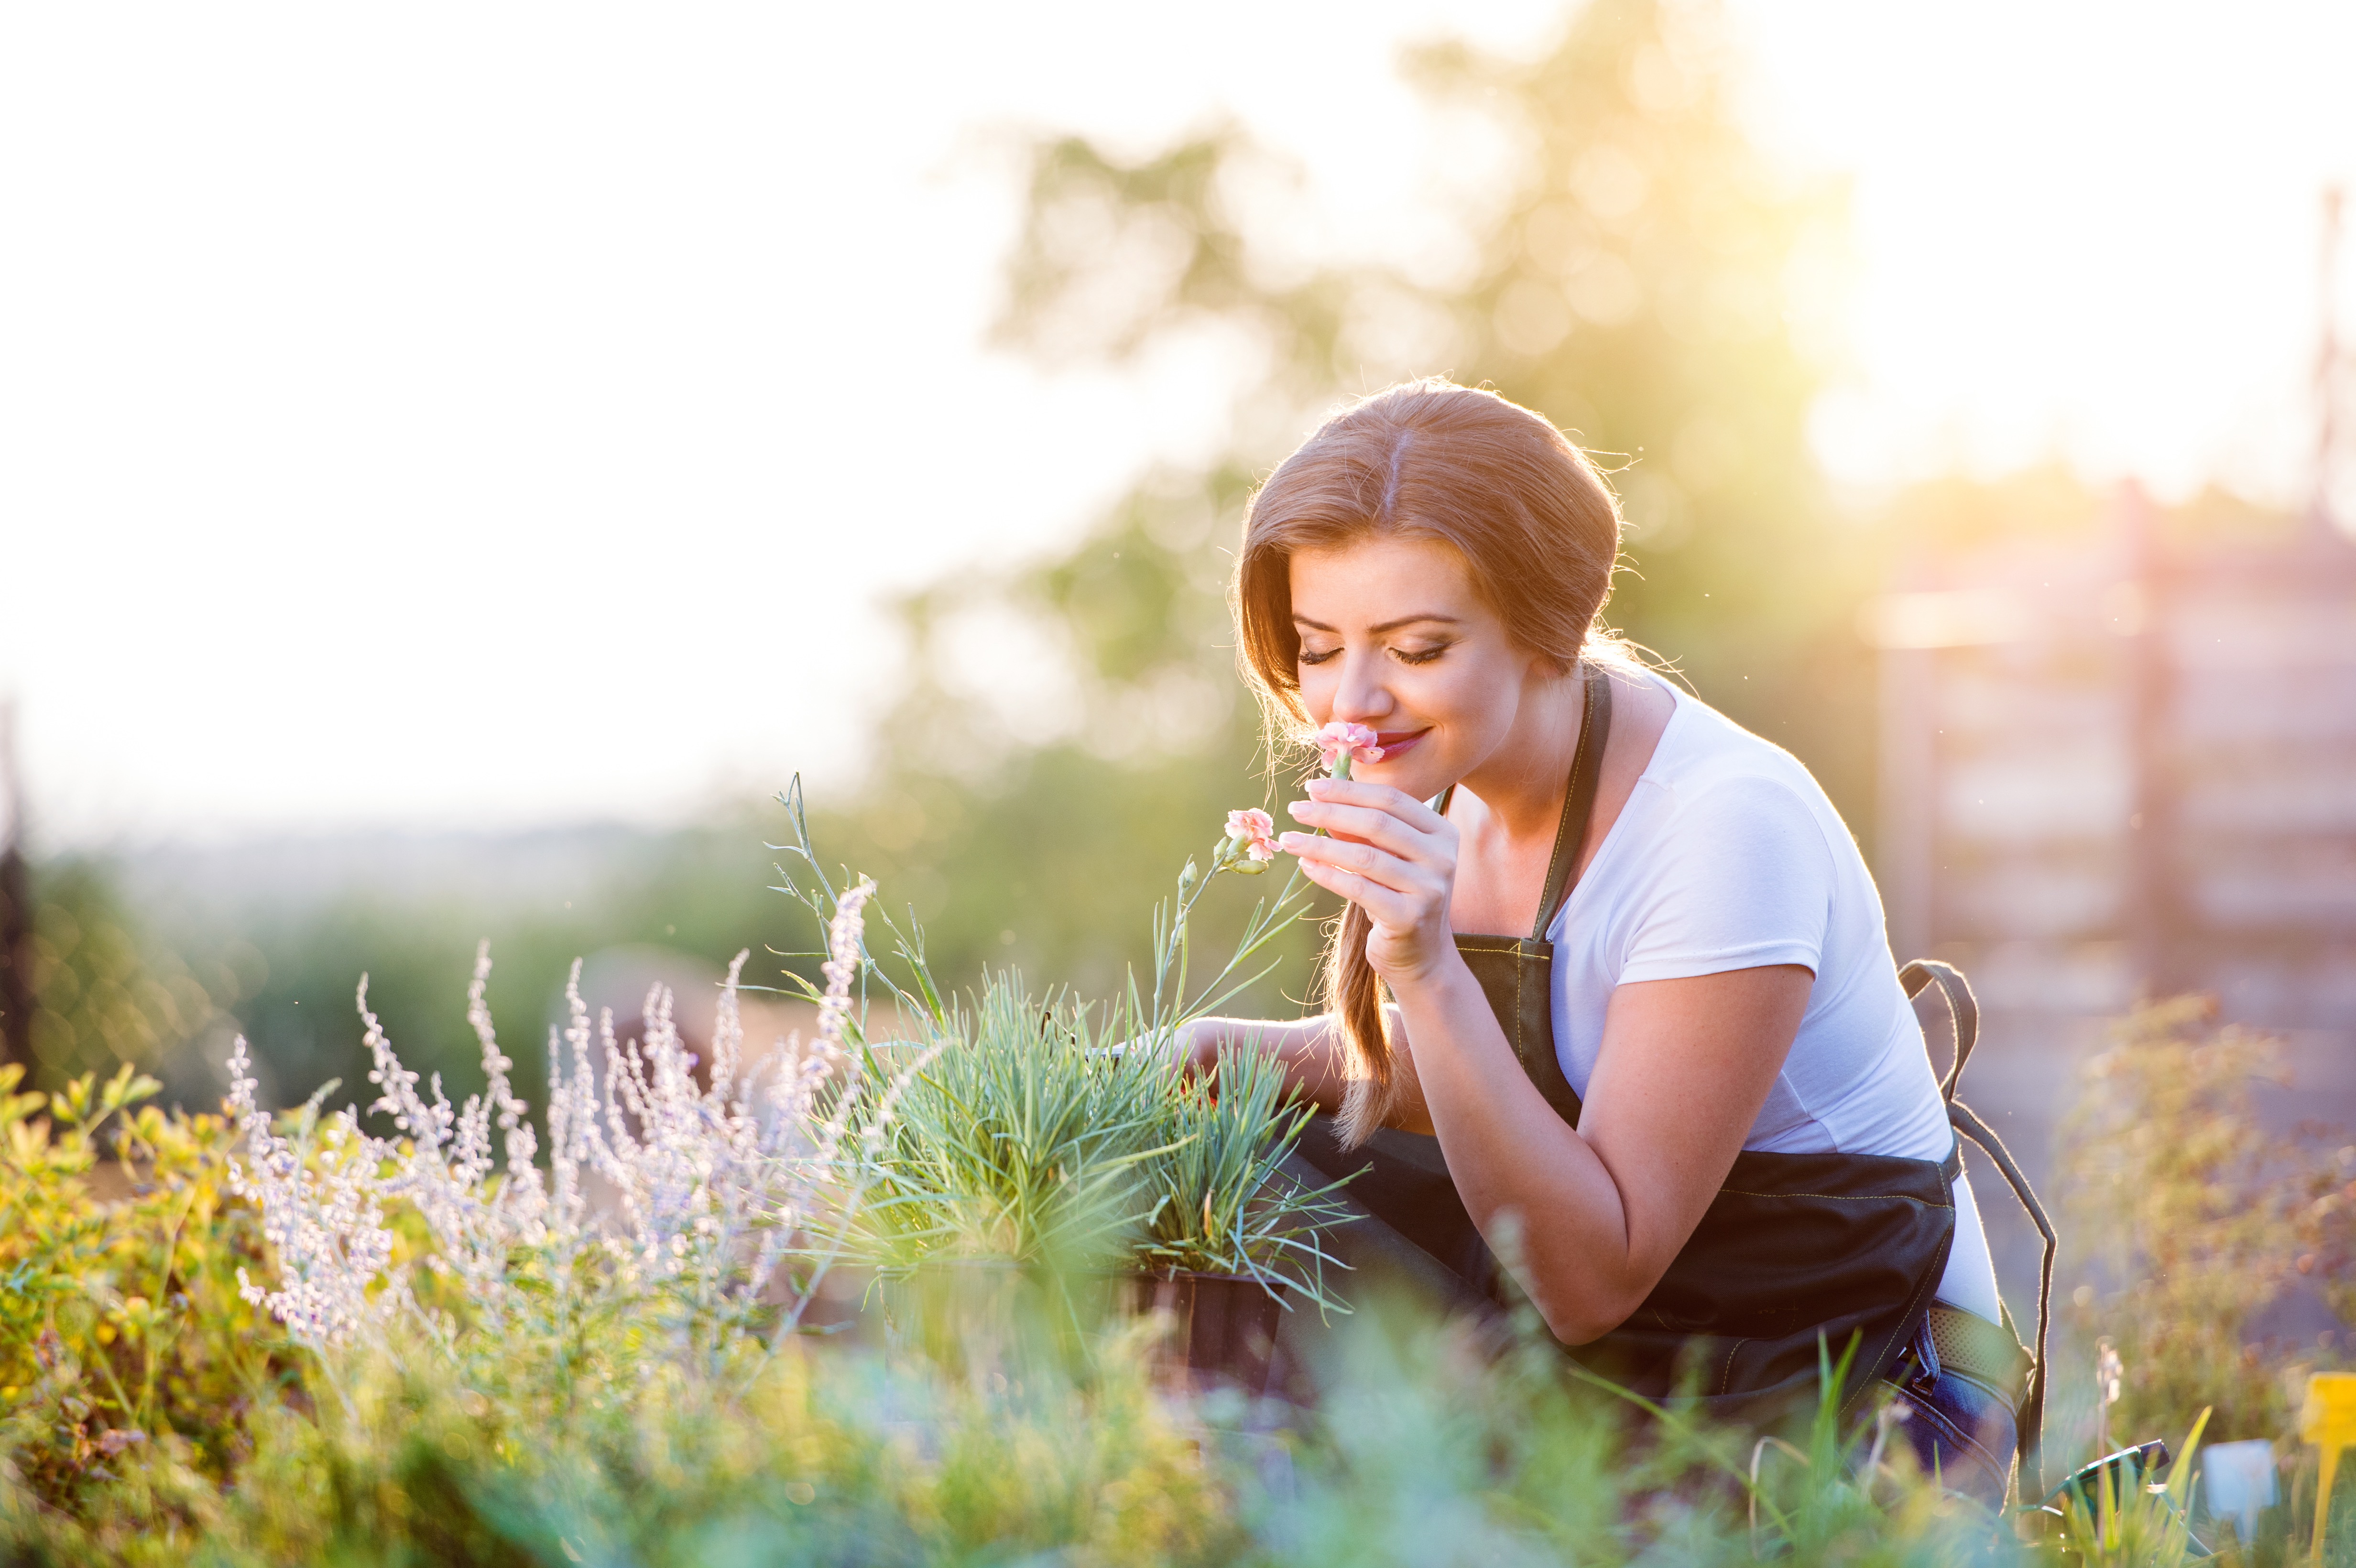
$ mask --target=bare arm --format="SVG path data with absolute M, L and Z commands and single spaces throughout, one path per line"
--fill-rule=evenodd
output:
M 1287 1082 L 1322 1109 L 1330 1113 L 1340 1106 L 1345 1083 L 1339 1042 L 1329 1016 L 1322 1014 L 1289 1021 L 1213 1017 L 1196 1019 L 1185 1028 L 1184 1049 L 1192 1072 L 1204 1076 L 1215 1076 L 1220 1057 L 1229 1051 L 1255 1049 L 1273 1054 L 1283 1066 Z
M 1578 1131 L 1565 1124 L 1527 1080 L 1452 938 L 1448 921 L 1456 848 L 1453 828 L 1420 803 L 1382 785 L 1317 780 L 1295 817 L 1333 837 L 1284 836 L 1312 880 L 1362 905 L 1372 921 L 1367 955 L 1398 999 L 1423 1103 L 1470 1215 L 1494 1243 L 1514 1216 L 1518 1221 L 1518 1275 L 1558 1338 L 1581 1344 L 1618 1327 L 1648 1295 L 1686 1242 L 1723 1180 L 1793 1042 L 1814 980 L 1806 967 L 1783 965 L 1622 986 L 1612 996 L 1601 1048 Z
M 1814 978 L 1804 966 L 1782 965 L 1622 986 L 1612 996 L 1601 1051 L 1577 1131 L 1563 1123 L 1520 1069 L 1470 972 L 1404 994 L 1408 1027 L 1425 1043 L 1419 1056 L 1423 1093 L 1467 1211 L 1493 1243 L 1516 1216 L 1521 1281 L 1558 1339 L 1582 1344 L 1617 1328 L 1643 1303 L 1687 1242 L 1725 1179 L 1794 1038 Z
M 1579 1130 L 1570 1128 L 1540 1094 L 1515 1058 L 1478 984 L 1459 963 L 1456 975 L 1409 990 L 1391 1013 L 1400 1092 L 1391 1125 L 1439 1136 L 1467 1212 L 1493 1244 L 1514 1230 L 1520 1279 L 1552 1329 L 1568 1343 L 1585 1343 L 1621 1325 L 1660 1281 L 1724 1180 L 1794 1038 L 1814 979 L 1807 968 L 1786 965 L 1621 987 L 1613 995 Z M 1326 1111 L 1338 1109 L 1344 1083 L 1337 1039 L 1327 1015 L 1284 1023 L 1224 1019 L 1197 1021 L 1191 1040 L 1197 1071 L 1213 1072 L 1220 1051 L 1258 1047 L 1284 1061 L 1288 1078 Z M 1420 1070 L 1408 1040 L 1425 1040 Z
M 1221 1055 L 1231 1051 L 1255 1048 L 1273 1053 L 1283 1065 L 1288 1083 L 1323 1112 L 1339 1111 L 1347 1082 L 1340 1041 L 1330 1015 L 1321 1014 L 1289 1021 L 1223 1018 L 1203 1018 L 1187 1026 L 1184 1048 L 1192 1072 L 1214 1076 Z M 1434 1130 L 1424 1104 L 1400 1008 L 1387 1006 L 1394 1049 L 1394 1111 L 1389 1125 L 1430 1136 Z

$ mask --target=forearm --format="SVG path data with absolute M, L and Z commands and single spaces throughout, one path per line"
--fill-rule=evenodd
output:
M 1290 1021 L 1207 1017 L 1192 1024 L 1195 1061 L 1209 1071 L 1217 1058 L 1234 1051 L 1257 1050 L 1274 1055 L 1283 1068 L 1288 1083 L 1306 1099 L 1328 1113 L 1340 1108 L 1346 1083 L 1338 1034 L 1330 1015 L 1321 1014 Z
M 1515 1275 L 1557 1335 L 1569 1343 L 1586 1342 L 1620 1324 L 1649 1291 L 1656 1271 L 1646 1272 L 1619 1185 L 1595 1149 L 1547 1103 L 1516 1060 L 1477 981 L 1459 964 L 1399 995 L 1402 1022 L 1418 1045 L 1415 1061 L 1422 1106 L 1440 1139 L 1456 1190 L 1481 1232 L 1514 1263 Z

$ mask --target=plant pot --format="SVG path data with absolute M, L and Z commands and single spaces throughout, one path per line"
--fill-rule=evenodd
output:
M 1194 1387 L 1224 1384 L 1256 1397 L 1269 1393 L 1284 1305 L 1263 1281 L 1242 1275 L 1173 1271 L 1129 1277 L 1129 1307 L 1134 1314 L 1164 1316 L 1170 1324 L 1156 1353 L 1156 1371 L 1166 1380 Z
M 1084 1356 L 1085 1330 L 1104 1310 L 1091 1302 L 1091 1282 L 1085 1276 L 1068 1276 L 1001 1259 L 947 1257 L 931 1259 L 910 1272 L 884 1276 L 873 1300 L 884 1321 L 884 1339 L 916 1349 L 937 1364 L 963 1373 L 994 1371 L 1015 1376 L 1021 1367 L 1039 1361 L 1074 1367 Z

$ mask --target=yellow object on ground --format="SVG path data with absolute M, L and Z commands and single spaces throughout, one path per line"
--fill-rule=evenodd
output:
M 2341 1450 L 2356 1442 L 2356 1373 L 2318 1373 L 2310 1378 L 2300 1418 L 2301 1441 L 2319 1446 L 2320 1462 L 2311 1560 L 2321 1561 L 2331 1493 Z

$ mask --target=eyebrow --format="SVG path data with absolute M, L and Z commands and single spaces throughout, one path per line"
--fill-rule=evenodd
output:
M 1369 633 L 1382 634 L 1419 623 L 1428 622 L 1450 624 L 1462 624 L 1461 618 L 1439 613 L 1419 613 L 1395 619 L 1369 627 Z M 1336 632 L 1337 628 L 1296 613 L 1293 617 L 1296 625 L 1325 632 Z

